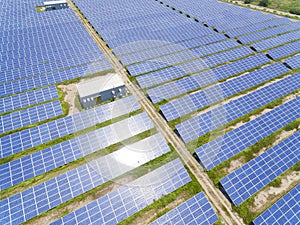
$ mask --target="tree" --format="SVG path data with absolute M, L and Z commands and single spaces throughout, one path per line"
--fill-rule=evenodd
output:
M 251 0 L 245 0 L 244 3 L 246 4 L 250 4 L 251 2 Z
M 259 2 L 259 6 L 267 7 L 269 2 L 267 1 L 269 0 L 262 0 Z

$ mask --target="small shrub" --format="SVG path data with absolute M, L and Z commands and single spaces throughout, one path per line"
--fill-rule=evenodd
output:
M 259 2 L 259 6 L 267 7 L 269 3 L 268 0 L 262 0 Z
M 296 7 L 291 9 L 288 11 L 293 14 L 300 15 L 300 7 Z

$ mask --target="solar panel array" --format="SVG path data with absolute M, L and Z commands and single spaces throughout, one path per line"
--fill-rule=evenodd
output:
M 125 98 L 120 99 L 113 102 L 90 109 L 77 114 L 58 119 L 44 124 L 5 136 L 0 138 L 0 158 L 2 158 L 28 149 L 50 141 L 76 132 L 96 125 L 96 124 L 104 122 L 109 120 L 135 111 L 139 109 L 140 107 L 135 98 L 130 96 Z
M 165 195 L 166 195 L 179 188 L 191 181 L 189 175 L 178 158 L 145 175 L 111 192 L 83 207 L 51 224 L 73 224 L 79 221 L 83 224 L 116 224 L 127 218 L 140 210 L 153 203 L 153 201 L 158 199 Z
M 253 44 L 252 46 L 257 50 L 259 51 L 263 51 L 268 49 L 271 48 L 287 43 L 291 41 L 295 41 L 295 40 L 299 39 L 300 31 L 300 30 L 292 32 L 285 34 L 283 34 L 279 36 L 261 41 Z
M 278 130 L 293 121 L 300 117 L 300 99 L 299 97 L 295 99 L 284 104 L 261 116 L 226 134 L 194 150 L 201 161 L 203 165 L 207 170 L 211 169 L 254 144 L 260 140 Z
M 216 215 L 206 197 L 202 191 L 196 195 L 167 213 L 162 216 L 153 222 L 152 221 L 151 225 L 170 224 L 193 224 L 204 225 L 214 224 L 218 219 L 217 215 Z
M 99 150 L 100 150 L 143 132 L 153 128 L 153 125 L 147 115 L 143 113 L 99 129 L 58 144 L 29 155 L 23 157 L 0 166 L 2 181 L 0 185 L 0 190 L 5 189 L 29 179 L 44 173 L 75 160 L 81 158 Z M 125 132 L 118 131 L 119 127 L 125 130 Z
M 300 22 L 296 23 L 287 24 L 277 27 L 266 30 L 264 30 L 246 35 L 238 37 L 238 40 L 242 42 L 244 44 L 248 44 L 256 41 L 274 36 L 280 35 L 280 34 L 293 31 L 299 29 L 300 29 Z
M 187 143 L 207 133 L 248 113 L 275 100 L 300 88 L 300 74 L 297 73 L 270 85 L 257 90 L 223 105 L 208 111 L 200 115 L 176 125 L 176 128 L 184 142 Z
M 1 116 L 0 117 L 0 132 L 3 133 L 27 126 L 33 124 L 52 118 L 63 114 L 61 106 L 59 101 L 53 101 L 55 102 L 50 102 L 26 109 Z
M 79 167 L 59 176 L 5 199 L 0 201 L 2 209 L 0 219 L 5 223 L 17 224 L 28 220 L 54 207 L 96 187 L 116 177 L 165 153 L 169 151 L 169 148 L 165 141 L 159 140 L 162 145 L 152 145 L 154 138 L 149 138 L 141 141 L 142 143 L 137 142 L 133 145 L 147 146 L 147 148 L 144 147 L 144 151 L 135 151 L 136 147 L 134 146 L 130 146 L 124 148 Z M 133 156 L 135 161 L 130 163 L 123 157 L 129 154 Z M 190 179 L 187 173 L 185 172 L 187 178 L 181 180 L 182 182 Z
M 150 89 L 147 92 L 152 102 L 157 103 L 165 99 L 169 99 L 181 94 L 192 91 L 199 88 L 217 81 L 222 80 L 240 73 L 256 67 L 260 66 L 269 62 L 268 58 L 261 54 L 256 55 L 248 57 L 228 64 L 223 65 L 219 67 L 203 72 L 198 73 L 163 85 Z
M 21 94 L 11 96 L 4 98 L 0 98 L 0 114 L 11 111 L 37 104 L 47 101 L 49 101 L 58 98 L 58 94 L 56 89 L 54 86 L 50 86 L 45 88 L 35 90 Z
M 185 76 L 186 74 L 193 73 L 203 70 L 207 69 L 214 66 L 223 64 L 226 62 L 240 58 L 254 53 L 247 47 L 240 47 L 209 56 L 203 59 L 199 59 L 181 64 L 163 70 L 159 70 L 152 73 L 148 73 L 148 74 L 136 77 L 138 83 L 140 87 L 144 88 L 148 88 L 152 86 L 160 84 L 178 78 Z M 161 61 L 169 66 L 172 65 L 172 60 Z M 189 52 L 188 55 L 195 58 L 197 57 L 193 52 Z
M 299 223 L 300 219 L 300 183 L 289 192 L 285 195 L 269 208 L 265 211 L 252 222 L 256 225 L 265 225 L 272 224 L 276 225 L 285 224 L 295 224 Z
M 274 59 L 277 60 L 281 58 L 286 57 L 293 54 L 298 53 L 300 50 L 300 41 L 295 42 L 291 43 L 290 43 L 273 49 L 269 51 L 268 50 L 268 54 Z
M 262 23 L 252 24 L 248 25 L 250 26 L 246 26 L 238 28 L 233 29 L 226 31 L 226 34 L 230 36 L 231 37 L 236 37 L 238 36 L 256 32 L 258 31 L 262 31 L 269 28 L 273 28 L 279 26 L 290 24 L 291 22 L 288 18 L 282 17 L 284 18 L 277 18 L 267 21 L 263 21 Z
M 290 57 L 285 60 L 285 61 L 288 65 L 294 69 L 296 69 L 300 67 L 300 55 L 296 55 L 291 57 Z
M 234 204 L 235 205 L 239 205 L 264 187 L 276 178 L 282 174 L 297 163 L 300 159 L 300 132 L 298 132 L 291 136 L 260 155 L 255 158 L 244 165 L 240 168 L 231 173 L 222 179 L 220 182 L 226 193 Z
M 276 63 L 246 74 L 208 88 L 202 90 L 172 101 L 159 107 L 160 109 L 168 121 L 174 120 L 179 117 L 197 110 L 211 104 L 250 88 L 264 82 L 284 74 L 290 71 L 281 63 Z

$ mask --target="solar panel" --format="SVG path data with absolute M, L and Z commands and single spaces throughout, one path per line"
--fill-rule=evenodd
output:
M 272 38 L 267 39 L 259 42 L 257 42 L 252 45 L 257 51 L 261 51 L 278 46 L 284 44 L 289 43 L 287 42 L 293 41 L 299 39 L 300 31 L 298 31 L 300 30 L 296 31 L 285 34 Z
M 274 224 L 278 225 L 283 224 L 295 224 L 299 223 L 300 219 L 300 184 L 299 184 L 290 191 L 264 212 L 253 221 L 253 224 L 258 225 L 263 225 Z
M 138 110 L 140 107 L 136 100 L 133 96 L 123 98 L 82 112 L 69 116 L 52 121 L 41 125 L 8 135 L 0 138 L 0 157 L 2 158 L 25 150 L 53 140 L 76 132 L 117 117 Z
M 24 222 L 44 212 L 89 190 L 141 165 L 169 151 L 168 146 L 165 141 L 160 143 L 156 142 L 158 145 L 153 146 L 154 138 L 150 137 L 139 142 L 132 144 L 108 155 L 102 157 L 59 176 L 3 200 L 0 203 L 2 207 L 1 216 L 2 222 L 15 224 Z M 179 163 L 174 163 L 173 167 L 175 178 L 186 174 L 186 177 L 182 178 L 176 183 L 172 185 L 177 188 L 178 183 L 182 185 L 183 181 L 188 182 L 190 179 L 186 171 L 179 173 L 181 168 Z M 132 160 L 127 160 L 129 155 Z M 172 176 L 170 175 L 166 177 L 172 178 Z
M 293 56 L 289 58 L 288 57 L 285 61 L 288 65 L 294 69 L 296 69 L 300 67 L 300 55 L 297 55 Z
M 116 224 L 120 222 L 140 210 L 153 203 L 153 201 L 158 199 L 165 195 L 166 195 L 188 183 L 191 179 L 179 159 L 176 159 L 145 175 L 119 188 L 81 208 L 67 215 L 51 224 L 74 224 L 75 221 L 81 221 L 81 223 L 96 224 Z
M 208 132 L 212 131 L 217 128 L 246 114 L 264 105 L 277 99 L 300 88 L 300 74 L 297 73 L 270 85 L 257 90 L 221 106 L 213 109 L 193 118 L 176 125 L 176 128 L 184 142 L 187 143 L 203 135 Z
M 206 169 L 209 170 L 249 147 L 265 137 L 285 126 L 300 116 L 300 99 L 299 97 L 295 99 L 284 104 L 261 116 L 226 134 L 196 149 L 195 148 L 195 152 Z
M 63 114 L 62 109 L 59 101 L 53 101 L 55 102 L 50 102 L 26 109 L 1 116 L 0 117 L 0 132 L 3 133 L 10 131 L 39 122 L 58 116 Z
M 152 221 L 151 225 L 170 224 L 191 224 L 206 225 L 213 224 L 219 219 L 215 213 L 206 197 L 202 191 L 196 195 L 167 213 L 162 216 L 153 222 Z
M 15 95 L 0 99 L 0 114 L 3 113 L 15 110 L 33 105 L 58 98 L 58 94 L 56 88 L 53 86 L 49 86 L 51 87 L 44 88 L 21 94 Z
M 290 43 L 283 46 L 278 47 L 273 49 L 269 51 L 268 50 L 268 54 L 274 59 L 277 60 L 281 58 L 286 57 L 293 54 L 298 53 L 300 50 L 300 41 L 295 42 L 291 43 Z M 300 34 L 299 32 L 299 36 L 300 38 Z
M 256 193 L 268 184 L 286 171 L 298 162 L 300 161 L 300 132 L 298 132 L 277 145 L 268 150 L 249 162 L 220 180 L 222 186 L 227 195 L 236 206 L 240 204 Z
M 262 54 L 257 54 L 259 55 L 252 56 L 227 64 L 221 66 L 208 71 L 202 72 L 171 82 L 165 84 L 148 90 L 147 92 L 152 102 L 157 103 L 165 99 L 169 99 L 178 95 L 186 93 L 217 81 L 222 80 L 253 68 L 260 66 L 269 62 L 270 61 L 267 57 Z
M 238 37 L 238 40 L 242 42 L 244 44 L 248 44 L 256 41 L 274 36 L 276 36 L 286 32 L 289 32 L 295 30 L 300 29 L 300 23 L 289 23 L 291 24 L 286 24 L 281 26 L 261 31 Z
M 226 98 L 264 82 L 288 72 L 289 70 L 283 64 L 279 62 L 262 68 L 252 72 L 248 73 L 227 81 L 207 88 L 202 90 L 172 101 L 159 107 L 164 115 L 168 122 L 179 117 L 197 110 Z
M 136 78 L 138 83 L 141 88 L 148 88 L 152 86 L 156 85 L 178 78 L 182 77 L 188 74 L 193 73 L 204 70 L 210 67 L 219 65 L 232 60 L 249 55 L 254 53 L 247 47 L 243 46 L 243 47 L 233 49 L 209 56 L 208 56 L 203 59 L 198 59 L 193 61 L 189 61 L 166 69 L 160 70 L 154 72 L 139 76 Z M 198 55 L 190 52 L 189 54 L 191 57 L 197 59 Z M 168 64 L 169 60 L 166 61 L 169 66 L 174 65 L 171 63 Z M 179 62 L 182 58 L 178 58 Z
M 117 143 L 126 139 L 127 138 L 132 137 L 153 127 L 152 123 L 145 126 L 149 119 L 142 114 L 134 117 L 134 120 L 139 120 L 138 125 L 134 121 L 128 119 L 115 124 L 118 126 L 122 126 L 126 129 L 125 123 L 129 130 L 134 129 L 137 125 L 140 129 L 127 135 L 117 135 L 118 137 L 113 140 L 107 140 L 105 135 L 109 135 L 111 130 L 115 130 L 113 125 L 111 125 L 100 129 L 60 143 L 32 154 L 23 157 L 0 166 L 0 170 L 3 176 L 3 180 L 0 186 L 0 191 L 39 175 L 59 167 L 77 159 L 78 159 Z

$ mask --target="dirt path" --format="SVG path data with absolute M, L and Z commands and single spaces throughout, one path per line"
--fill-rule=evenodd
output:
M 74 84 L 64 85 L 58 85 L 58 89 L 59 87 L 65 94 L 64 101 L 68 103 L 69 105 L 69 111 L 68 115 L 71 115 L 79 112 L 79 110 L 75 105 L 75 100 L 77 93 L 77 89 L 76 84 L 78 83 L 72 83 Z

